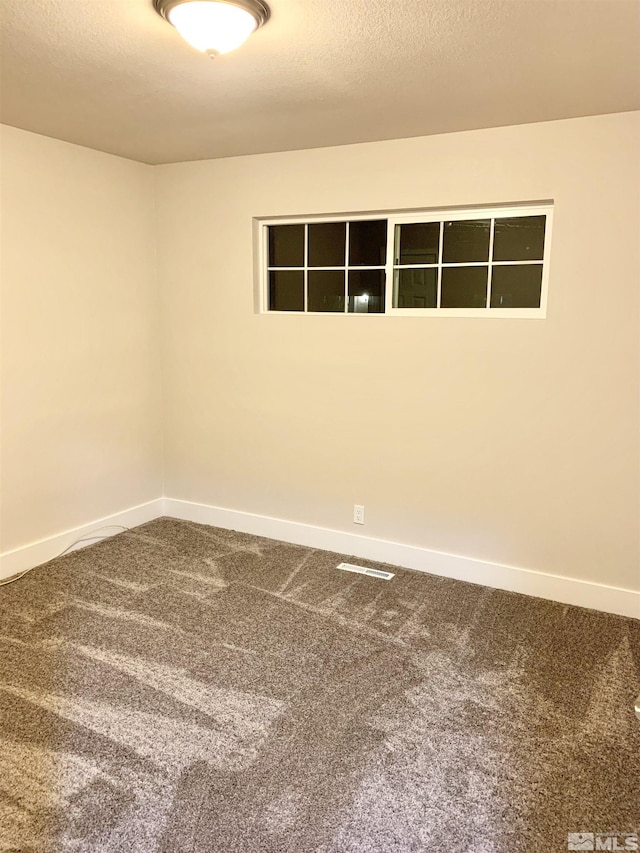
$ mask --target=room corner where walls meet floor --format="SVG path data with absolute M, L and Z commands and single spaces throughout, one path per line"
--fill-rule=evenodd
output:
M 168 517 L 251 534 L 271 539 L 389 564 L 438 576 L 449 578 L 636 619 L 640 619 L 640 592 L 535 571 L 529 569 L 497 564 L 462 556 L 443 553 L 424 548 L 276 518 L 169 498 L 165 497 L 143 504 L 5 554 L 0 554 L 0 580 L 53 559 L 76 542 L 99 530 L 106 537 L 162 517 Z M 78 542 L 78 548 L 93 544 L 90 540 Z

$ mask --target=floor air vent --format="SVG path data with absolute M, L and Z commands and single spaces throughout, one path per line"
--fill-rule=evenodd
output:
M 386 580 L 390 580 L 394 577 L 393 573 L 361 566 L 345 563 L 340 563 L 337 567 L 338 569 L 350 572 L 357 573 Z

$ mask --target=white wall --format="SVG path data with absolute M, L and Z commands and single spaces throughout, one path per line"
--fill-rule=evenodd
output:
M 5 552 L 159 497 L 162 493 L 159 349 L 159 308 L 156 277 L 152 168 L 119 158 L 11 128 L 3 127 L 1 136 L 2 366 L 1 551 Z
M 10 128 L 2 131 L 2 506 L 2 553 L 86 524 L 162 496 L 173 498 L 285 519 L 632 590 L 640 590 L 639 508 L 639 172 L 640 114 L 636 113 L 344 147 L 167 166 L 156 169 Z M 554 198 L 555 216 L 548 317 L 545 321 L 256 315 L 253 302 L 252 217 L 513 202 Z M 352 504 L 366 504 L 366 526 L 351 525 Z M 492 583 L 478 563 L 478 581 Z M 162 329 L 157 275 L 163 302 Z
M 343 147 L 156 167 L 159 269 L 164 305 L 164 353 L 165 493 L 174 498 L 284 518 L 628 589 L 640 590 L 639 537 L 639 119 L 634 113 Z M 548 315 L 546 320 L 487 320 L 255 314 L 253 300 L 252 217 L 546 200 L 556 201 Z M 366 527 L 352 528 L 352 504 L 366 504 Z

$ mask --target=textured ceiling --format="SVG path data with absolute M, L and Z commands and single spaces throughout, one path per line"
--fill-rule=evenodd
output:
M 2 0 L 0 119 L 5 123 L 149 163 L 158 163 L 341 144 L 640 109 L 640 4 L 635 0 L 271 0 L 272 19 L 239 50 L 213 61 L 189 47 L 153 10 L 152 0 Z

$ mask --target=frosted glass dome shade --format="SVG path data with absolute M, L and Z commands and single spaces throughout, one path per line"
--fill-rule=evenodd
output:
M 253 0 L 190 0 L 163 4 L 156 1 L 156 8 L 178 31 L 185 41 L 198 50 L 213 56 L 230 52 L 243 44 L 256 29 L 267 19 L 269 9 L 262 3 L 257 3 Z

